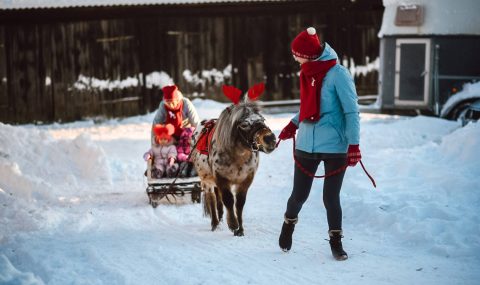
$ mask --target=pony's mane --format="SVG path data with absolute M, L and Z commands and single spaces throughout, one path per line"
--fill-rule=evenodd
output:
M 258 106 L 254 103 L 250 102 L 240 103 L 229 107 L 222 111 L 217 122 L 216 126 L 216 130 L 214 134 L 215 143 L 219 149 L 233 149 L 238 138 L 237 131 L 235 127 L 240 119 L 244 117 L 246 112 L 249 110 L 253 113 L 258 115 L 259 110 Z

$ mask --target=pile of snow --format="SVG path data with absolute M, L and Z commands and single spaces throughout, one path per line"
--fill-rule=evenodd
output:
M 0 268 L 2 268 L 0 271 L 0 284 L 7 284 L 30 285 L 42 285 L 45 283 L 40 279 L 39 279 L 30 272 L 27 273 L 21 272 L 13 266 L 5 255 L 0 255 Z
M 444 137 L 440 145 L 440 151 L 443 156 L 444 154 L 444 160 L 458 164 L 458 166 L 471 170 L 470 174 L 474 175 L 479 173 L 477 167 L 480 166 L 480 153 L 479 149 L 480 131 L 480 123 L 471 123 L 462 128 L 457 130 L 453 133 Z M 469 172 L 465 173 L 469 175 Z
M 162 71 L 158 72 L 156 71 L 146 75 L 146 82 L 145 87 L 150 88 L 157 87 L 162 88 L 165 86 L 174 84 L 173 80 L 166 72 Z
M 363 124 L 361 147 L 367 155 L 364 160 L 377 179 L 379 187 L 378 193 L 368 200 L 363 199 L 364 193 L 352 193 L 353 202 L 349 202 L 350 206 L 345 211 L 352 223 L 397 239 L 406 246 L 416 246 L 440 256 L 474 256 L 473 252 L 480 252 L 480 239 L 476 238 L 480 229 L 475 225 L 479 220 L 474 209 L 480 205 L 477 191 L 480 187 L 477 177 L 480 173 L 480 155 L 477 150 L 480 145 L 480 124 L 471 124 L 464 128 L 458 128 L 458 123 L 439 119 L 419 116 L 411 119 L 393 121 L 389 124 Z M 360 169 L 354 169 L 355 180 L 346 180 L 347 186 L 353 182 L 363 188 L 368 188 L 368 181 L 363 177 Z
M 77 190 L 83 186 L 82 184 L 90 185 L 93 183 L 112 184 L 104 150 L 91 140 L 87 134 L 80 134 L 74 140 L 54 140 L 48 132 L 29 127 L 13 127 L 8 125 L 0 124 L 0 174 L 1 188 L 5 191 L 19 193 L 26 198 L 30 198 L 64 195 Z M 87 189 L 83 191 L 92 191 Z
M 355 65 L 354 59 L 350 57 L 348 61 L 345 57 L 342 61 L 342 65 L 348 68 L 353 77 L 356 77 L 361 75 L 364 76 L 371 72 L 378 71 L 380 67 L 380 60 L 378 56 L 374 61 L 370 61 L 370 59 L 367 55 L 366 60 L 366 65 Z
M 0 123 L 0 206 L 0 217 L 2 228 L 0 235 L 0 241 L 7 235 L 20 230 L 33 230 L 47 226 L 54 226 L 59 220 L 59 216 L 52 212 L 50 206 L 60 204 L 65 200 L 74 199 L 79 194 L 83 195 L 95 193 L 102 191 L 110 191 L 112 184 L 109 168 L 104 150 L 89 138 L 88 134 L 80 134 L 72 140 L 56 140 L 48 132 L 29 127 L 15 127 Z
M 221 71 L 214 68 L 210 70 L 204 70 L 193 73 L 188 69 L 183 72 L 183 76 L 187 82 L 191 84 L 196 87 L 198 86 L 205 87 L 207 83 L 211 85 L 215 85 L 220 86 L 218 85 L 225 84 L 232 76 L 232 66 L 233 65 L 229 64 Z
M 107 90 L 111 91 L 117 89 L 125 89 L 137 87 L 143 84 L 143 74 L 141 73 L 133 77 L 128 77 L 124 79 L 101 79 L 93 77 L 88 77 L 80 74 L 77 80 L 73 85 L 73 88 L 79 90 Z M 174 84 L 173 80 L 166 72 L 162 71 L 155 71 L 150 73 L 145 76 L 145 87 L 150 89 L 155 87 L 162 88 L 167 85 L 171 85 Z M 46 81 L 50 82 L 51 84 L 51 79 L 47 77 Z

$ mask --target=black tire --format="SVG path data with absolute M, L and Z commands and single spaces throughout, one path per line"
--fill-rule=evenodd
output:
M 465 102 L 462 102 L 457 105 L 451 110 L 449 115 L 448 117 L 453 120 L 458 120 L 460 117 L 467 109 L 473 102 L 469 101 Z

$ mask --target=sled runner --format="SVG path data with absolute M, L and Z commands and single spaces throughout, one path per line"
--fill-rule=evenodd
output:
M 200 178 L 197 176 L 189 177 L 167 178 L 162 178 L 158 179 L 152 178 L 152 159 L 147 160 L 147 169 L 146 173 L 148 185 L 146 191 L 149 199 L 149 203 L 153 208 L 157 207 L 160 201 L 164 198 L 171 202 L 171 198 L 175 199 L 178 197 L 184 196 L 190 193 L 192 202 L 201 203 L 201 195 Z

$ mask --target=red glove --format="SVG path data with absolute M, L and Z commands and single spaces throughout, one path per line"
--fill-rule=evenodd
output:
M 359 145 L 349 145 L 348 150 L 347 157 L 349 166 L 355 166 L 361 159 L 361 153 L 359 147 Z
M 288 125 L 282 130 L 278 137 L 280 141 L 281 140 L 286 140 L 294 137 L 298 128 L 291 120 Z

